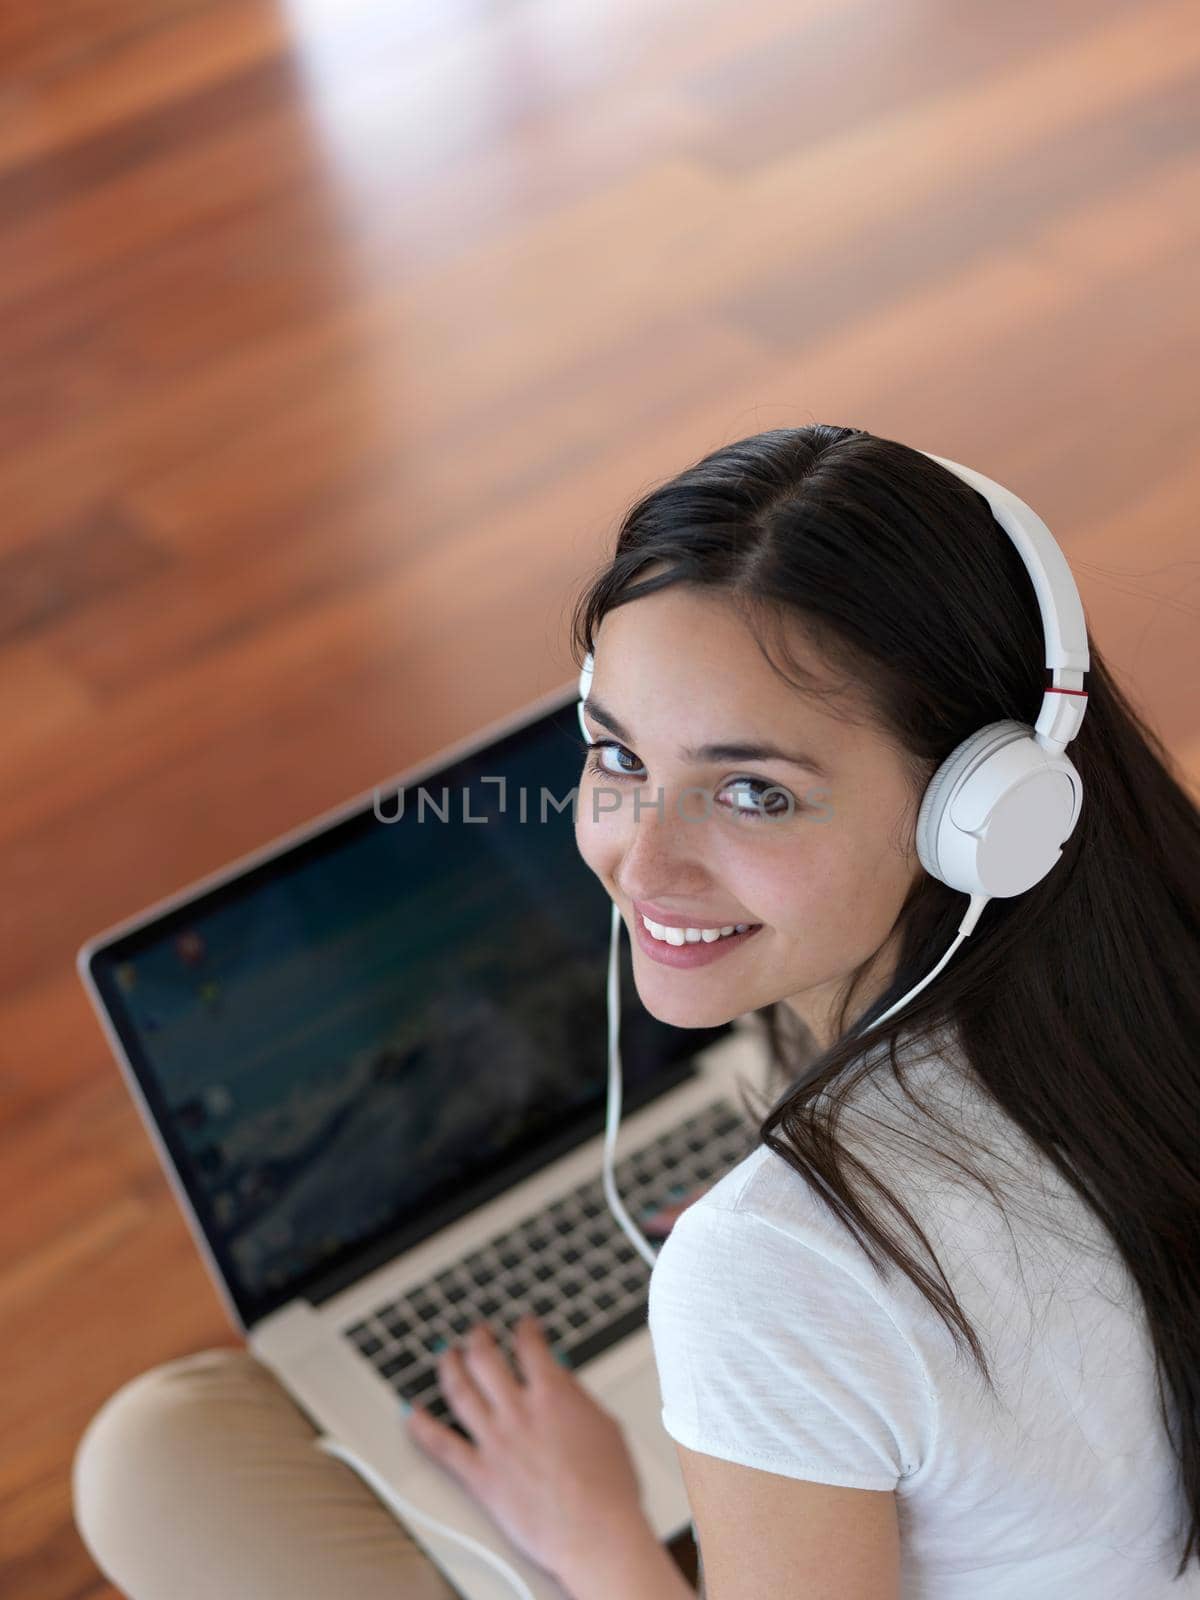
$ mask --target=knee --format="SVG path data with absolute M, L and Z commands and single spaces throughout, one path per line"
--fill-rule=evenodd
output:
M 121 1527 L 131 1523 L 134 1535 L 148 1487 L 162 1491 L 169 1483 L 174 1467 L 188 1449 L 189 1433 L 195 1423 L 195 1406 L 205 1403 L 204 1391 L 187 1380 L 198 1371 L 234 1374 L 252 1358 L 242 1350 L 214 1349 L 179 1358 L 136 1376 L 107 1399 L 88 1424 L 76 1447 L 71 1470 L 72 1511 L 76 1527 L 88 1550 L 103 1568 L 109 1548 L 122 1542 Z

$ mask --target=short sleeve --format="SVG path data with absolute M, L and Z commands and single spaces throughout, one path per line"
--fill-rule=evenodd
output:
M 662 1422 L 667 1433 L 686 1448 L 783 1475 L 847 1487 L 888 1490 L 921 1465 L 932 1439 L 933 1401 L 924 1368 L 895 1322 L 869 1289 L 819 1245 L 748 1212 L 719 1207 L 706 1196 L 681 1214 L 660 1250 L 650 1280 L 649 1323 L 663 1401 Z M 875 1276 L 864 1256 L 864 1272 Z

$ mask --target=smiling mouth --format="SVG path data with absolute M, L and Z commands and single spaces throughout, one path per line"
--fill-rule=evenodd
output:
M 659 924 L 643 914 L 640 919 L 644 927 L 656 941 L 679 948 L 685 944 L 712 943 L 746 932 L 749 928 L 761 925 L 744 922 L 708 928 L 679 928 Z
M 678 941 L 678 936 L 686 930 L 669 930 L 675 937 L 668 939 L 656 937 L 647 924 L 647 919 L 638 914 L 631 930 L 631 937 L 648 959 L 665 968 L 688 969 L 704 967 L 741 948 L 744 943 L 756 937 L 763 924 L 734 924 L 732 932 L 725 934 L 716 929 L 717 937 Z

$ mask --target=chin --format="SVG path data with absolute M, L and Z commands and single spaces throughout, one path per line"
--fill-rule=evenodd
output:
M 658 1021 L 682 1029 L 706 1029 L 720 1026 L 744 1014 L 745 1007 L 731 1008 L 710 994 L 687 996 L 680 994 L 672 997 L 662 992 L 648 997 L 638 985 L 639 999 L 645 1010 Z

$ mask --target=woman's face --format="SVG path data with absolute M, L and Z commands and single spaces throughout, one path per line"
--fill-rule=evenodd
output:
M 894 921 L 921 867 L 914 846 L 916 801 L 899 752 L 860 713 L 838 716 L 838 701 L 805 697 L 773 672 L 738 612 L 719 596 L 678 584 L 610 610 L 596 634 L 594 677 L 584 712 L 589 738 L 613 743 L 588 754 L 605 769 L 582 774 L 575 820 L 577 848 L 619 908 L 629 934 L 638 995 L 650 1014 L 676 1027 L 707 1028 L 781 1000 L 811 1029 L 819 1049 L 832 1044 L 834 1007 L 856 967 L 876 955 L 856 994 L 855 1013 L 886 988 L 895 965 Z M 758 925 L 741 937 L 677 946 L 652 941 L 638 908 L 643 902 L 650 919 L 708 930 L 738 924 Z M 789 628 L 788 644 L 796 659 L 829 683 L 829 671 L 797 628 Z M 714 745 L 771 745 L 795 758 L 748 759 L 699 750 Z M 822 770 L 797 763 L 810 757 Z

